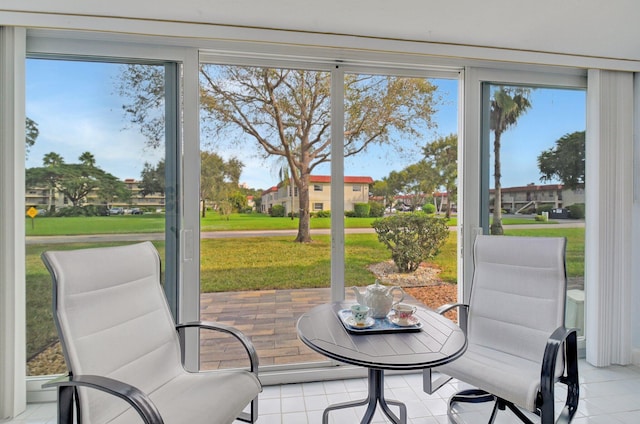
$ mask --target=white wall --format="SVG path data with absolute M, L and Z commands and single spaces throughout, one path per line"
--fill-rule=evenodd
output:
M 44 11 L 68 16 L 61 18 L 67 25 L 75 19 L 82 16 L 130 18 L 210 24 L 232 25 L 244 27 L 294 30 L 317 33 L 363 36 L 399 40 L 445 43 L 452 47 L 457 45 L 493 47 L 594 57 L 639 60 L 640 54 L 637 41 L 640 37 L 640 27 L 637 23 L 637 17 L 640 13 L 640 2 L 633 0 L 540 0 L 532 1 L 494 0 L 405 0 L 398 2 L 383 0 L 325 0 L 321 1 L 297 0 L 183 0 L 179 1 L 159 0 L 114 0 L 106 1 L 52 0 L 2 0 L 0 11 Z M 292 34 L 289 41 L 298 42 Z M 14 19 L 14 24 L 19 24 L 19 19 Z

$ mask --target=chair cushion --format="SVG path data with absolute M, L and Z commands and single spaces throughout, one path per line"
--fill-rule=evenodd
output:
M 536 396 L 540 385 L 541 364 L 524 358 L 480 346 L 475 345 L 469 347 L 463 356 L 449 364 L 437 368 L 438 371 L 465 382 L 473 386 L 510 401 L 518 406 L 534 412 Z
M 252 373 L 240 370 L 230 370 L 195 373 L 185 372 L 149 395 L 151 399 L 157 407 L 165 424 L 223 424 L 232 423 L 249 402 L 258 395 L 261 389 L 258 381 Z M 141 417 L 130 407 L 127 411 L 107 423 L 116 424 L 141 424 Z

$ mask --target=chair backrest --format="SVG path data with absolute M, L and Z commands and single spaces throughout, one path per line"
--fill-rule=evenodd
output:
M 566 288 L 565 251 L 566 242 L 564 238 L 493 236 L 481 235 L 477 237 L 474 246 L 474 273 L 469 304 L 468 343 L 483 346 L 541 363 L 547 339 L 554 330 L 564 324 Z
M 128 383 L 147 393 L 151 393 L 182 371 L 180 346 L 174 323 L 160 283 L 160 261 L 158 253 L 151 243 L 146 242 L 132 245 L 64 251 L 50 251 L 43 253 L 42 258 L 50 272 L 54 283 L 54 317 L 69 371 L 76 375 L 99 375 L 114 378 Z M 125 403 L 95 390 L 84 389 L 80 393 L 80 404 L 84 422 L 98 423 L 107 421 L 121 413 L 128 407 Z

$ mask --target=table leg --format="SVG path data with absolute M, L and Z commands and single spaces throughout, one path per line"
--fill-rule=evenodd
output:
M 369 424 L 373 418 L 376 408 L 379 403 L 383 413 L 395 424 L 406 424 L 407 413 L 405 404 L 398 401 L 385 399 L 384 394 L 384 377 L 383 370 L 373 369 L 368 369 L 368 396 L 366 399 L 341 403 L 329 406 L 324 411 L 322 420 L 323 424 L 328 424 L 328 415 L 330 411 L 365 405 L 368 405 L 364 415 L 360 424 Z M 389 405 L 398 406 L 400 411 L 400 417 L 396 416 L 389 407 Z

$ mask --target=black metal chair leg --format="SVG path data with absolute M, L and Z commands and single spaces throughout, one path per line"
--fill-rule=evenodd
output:
M 68 386 L 58 386 L 58 415 L 57 419 L 59 424 L 73 424 L 74 408 L 74 396 L 75 388 Z
M 495 402 L 489 419 L 488 424 L 493 424 L 497 416 L 498 411 L 508 409 L 512 411 L 524 424 L 534 424 L 519 408 L 512 403 L 482 390 L 476 389 L 468 389 L 455 394 L 449 399 L 448 417 L 450 422 L 457 424 L 459 422 L 456 418 L 457 414 L 453 409 L 454 403 L 476 403 Z

